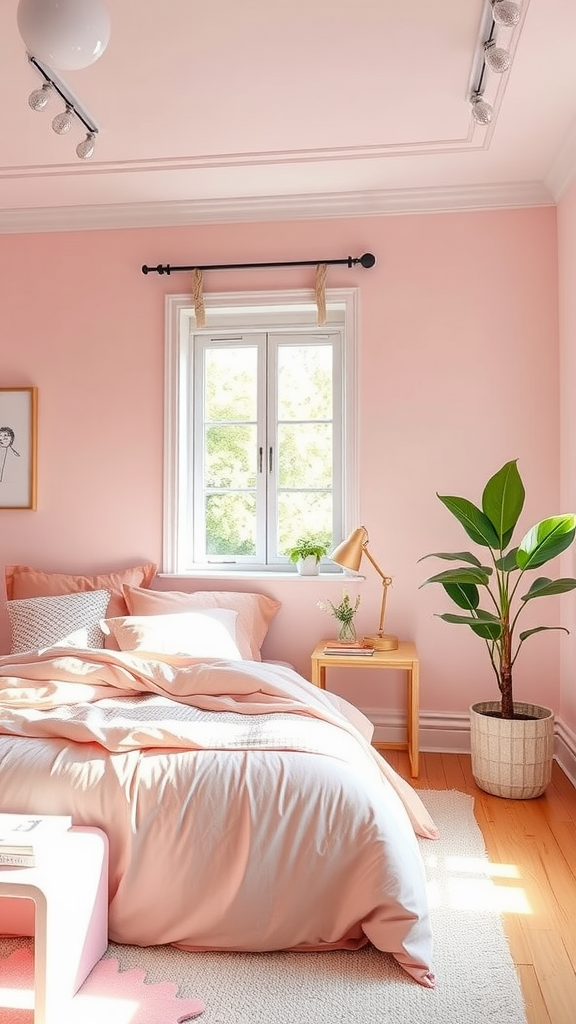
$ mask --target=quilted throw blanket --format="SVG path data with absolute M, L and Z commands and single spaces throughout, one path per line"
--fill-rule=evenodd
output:
M 142 944 L 172 943 L 190 949 L 295 949 L 356 948 L 369 940 L 396 959 L 422 985 L 433 986 L 432 947 L 421 858 L 414 833 L 434 839 L 437 829 L 416 793 L 370 745 L 371 723 L 347 702 L 313 686 L 289 668 L 253 662 L 200 661 L 103 650 L 51 649 L 38 653 L 0 658 L 0 802 L 3 810 L 71 813 L 75 823 L 102 826 L 110 838 L 110 935 L 115 941 Z M 7 908 L 0 903 L 0 934 L 10 932 Z

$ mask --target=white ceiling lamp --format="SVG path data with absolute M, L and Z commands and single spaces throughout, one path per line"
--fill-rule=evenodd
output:
M 18 30 L 29 52 L 51 68 L 62 70 L 77 70 L 88 67 L 101 57 L 107 46 L 110 35 L 110 16 L 103 0 L 19 0 L 17 15 Z

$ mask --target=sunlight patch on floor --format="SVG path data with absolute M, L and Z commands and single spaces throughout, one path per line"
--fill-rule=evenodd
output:
M 528 915 L 533 913 L 525 888 L 517 883 L 521 878 L 520 872 L 517 866 L 513 864 L 487 863 L 485 859 L 469 857 L 450 857 L 442 864 L 442 871 L 448 876 L 441 881 L 430 877 L 439 866 L 438 858 L 433 854 L 424 858 L 429 878 L 427 889 L 430 907 L 436 909 L 446 908 L 467 911 L 494 913 L 512 913 Z

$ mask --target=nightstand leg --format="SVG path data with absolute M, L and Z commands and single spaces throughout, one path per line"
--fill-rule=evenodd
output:
M 417 662 L 413 662 L 411 669 L 408 670 L 408 693 L 407 724 L 409 757 L 411 768 L 411 778 L 417 778 L 419 773 L 419 667 Z
M 311 679 L 312 684 L 322 689 L 326 689 L 326 666 L 320 665 L 315 658 L 312 662 Z

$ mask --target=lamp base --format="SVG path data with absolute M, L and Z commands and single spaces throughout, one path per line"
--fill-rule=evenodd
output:
M 396 650 L 399 644 L 398 637 L 391 635 L 381 635 L 378 634 L 365 636 L 362 639 L 373 647 L 375 651 L 387 651 Z

